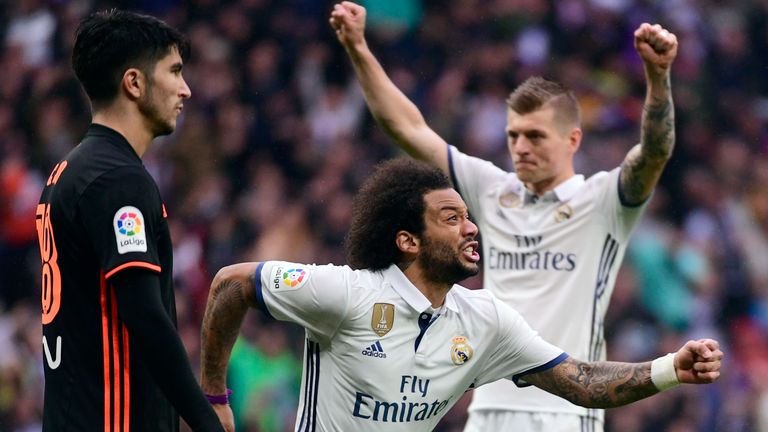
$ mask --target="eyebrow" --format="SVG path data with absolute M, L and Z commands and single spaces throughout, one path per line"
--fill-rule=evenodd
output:
M 538 127 L 530 127 L 532 128 L 520 129 L 516 129 L 506 128 L 506 133 L 509 134 L 515 133 L 522 134 L 526 135 L 524 134 L 536 133 L 545 134 L 545 130 Z
M 444 207 L 440 207 L 438 210 L 441 212 L 448 211 L 465 212 L 467 211 L 466 207 L 454 206 L 446 206 Z

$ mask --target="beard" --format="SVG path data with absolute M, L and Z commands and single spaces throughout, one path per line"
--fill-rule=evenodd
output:
M 159 104 L 154 99 L 153 85 L 152 81 L 148 81 L 145 95 L 138 102 L 138 108 L 140 112 L 145 118 L 149 124 L 150 131 L 154 137 L 171 134 L 175 128 L 175 123 L 164 119 Z
M 425 234 L 422 240 L 422 251 L 416 259 L 422 268 L 426 269 L 430 269 L 430 278 L 433 282 L 453 284 L 457 283 L 471 276 L 478 274 L 479 268 L 476 263 L 466 264 L 460 260 L 460 254 L 452 244 L 438 240 L 431 239 Z

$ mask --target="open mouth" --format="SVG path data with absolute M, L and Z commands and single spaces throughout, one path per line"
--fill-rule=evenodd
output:
M 473 241 L 467 244 L 462 250 L 463 254 L 466 258 L 472 262 L 479 262 L 480 256 L 478 250 L 479 242 Z

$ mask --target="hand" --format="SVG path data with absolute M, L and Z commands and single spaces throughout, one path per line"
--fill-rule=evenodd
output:
M 662 74 L 668 72 L 677 54 L 678 44 L 677 37 L 672 33 L 657 24 L 652 25 L 644 22 L 634 33 L 634 45 L 636 50 L 645 64 L 647 70 L 657 74 Z
M 674 363 L 678 379 L 681 383 L 698 384 L 704 384 L 714 382 L 720 375 L 721 360 L 724 354 L 720 351 L 718 342 L 711 339 L 701 339 L 697 341 L 689 341 L 675 354 Z
M 364 7 L 349 1 L 344 1 L 335 5 L 329 20 L 330 24 L 335 31 L 339 42 L 346 47 L 351 47 L 364 42 L 364 34 L 366 11 Z
M 229 404 L 211 404 L 220 421 L 223 427 L 226 432 L 235 432 L 234 419 L 233 413 Z

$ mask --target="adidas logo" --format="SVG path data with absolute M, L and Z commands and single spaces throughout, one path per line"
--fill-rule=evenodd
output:
M 387 356 L 382 346 L 378 340 L 375 343 L 366 348 L 362 350 L 362 355 L 378 358 L 386 358 Z

